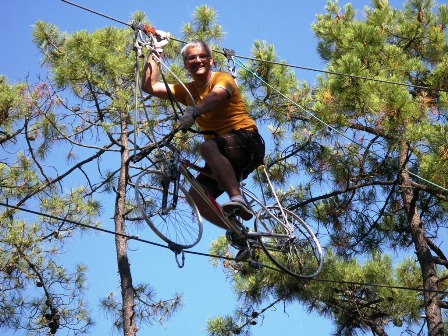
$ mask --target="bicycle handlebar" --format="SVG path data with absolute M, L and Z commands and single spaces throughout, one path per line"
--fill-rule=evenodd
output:
M 166 135 L 160 140 L 154 143 L 148 147 L 143 149 L 137 154 L 130 157 L 130 160 L 135 163 L 139 162 L 141 160 L 146 156 L 150 154 L 155 149 L 164 147 L 173 139 L 175 134 L 180 131 L 186 132 L 190 132 L 196 134 L 206 135 L 210 135 L 219 136 L 215 131 L 199 131 L 192 128 L 188 128 L 187 130 L 181 130 L 180 127 L 176 127 L 176 128 Z
M 143 149 L 137 154 L 131 155 L 130 160 L 135 163 L 136 163 L 140 161 L 145 157 L 151 153 L 154 149 L 165 147 L 174 137 L 174 135 L 181 129 L 178 127 L 176 128 L 166 135 L 160 140 Z

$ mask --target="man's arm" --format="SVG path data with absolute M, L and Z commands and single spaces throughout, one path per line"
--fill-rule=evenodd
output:
M 196 118 L 207 113 L 211 112 L 223 102 L 231 96 L 228 91 L 221 87 L 214 87 L 211 92 L 206 95 L 202 101 L 195 106 L 186 106 L 184 113 L 180 119 L 179 122 L 180 129 L 187 129 L 194 125 Z
M 159 81 L 158 80 L 158 66 L 151 55 L 149 55 L 148 59 L 145 65 L 143 70 L 142 81 L 142 90 L 149 94 L 163 99 L 167 99 L 169 98 L 165 84 Z
M 230 93 L 222 87 L 215 87 L 208 93 L 200 103 L 196 105 L 196 110 L 199 115 L 205 114 L 213 111 L 226 100 L 230 98 Z

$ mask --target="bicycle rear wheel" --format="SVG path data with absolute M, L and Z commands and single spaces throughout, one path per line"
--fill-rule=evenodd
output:
M 141 213 L 143 218 L 152 230 L 163 240 L 169 244 L 173 244 L 182 248 L 190 248 L 197 244 L 201 239 L 203 230 L 201 217 L 197 208 L 191 197 L 183 185 L 179 184 L 178 191 L 174 190 L 174 181 L 170 179 L 168 175 L 161 171 L 157 170 L 147 170 L 138 176 L 135 186 L 135 196 L 138 208 Z M 166 205 L 163 201 L 166 196 Z
M 301 278 L 313 278 L 320 272 L 323 260 L 321 247 L 319 241 L 306 223 L 298 216 L 289 210 L 275 206 L 268 206 L 257 213 L 255 224 L 255 228 L 257 232 L 267 232 L 272 234 L 285 235 L 285 237 L 278 237 L 268 236 L 260 237 L 260 243 L 265 253 L 272 262 L 282 270 L 291 275 Z

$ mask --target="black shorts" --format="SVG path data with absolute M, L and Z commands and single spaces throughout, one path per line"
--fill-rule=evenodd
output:
M 254 170 L 263 163 L 263 161 L 265 154 L 265 144 L 263 139 L 259 134 L 257 130 L 252 131 L 244 130 L 232 130 L 231 132 L 211 139 L 211 140 L 216 142 L 220 151 L 230 162 L 235 172 L 238 181 L 244 179 Z M 216 180 L 203 174 L 198 174 L 197 179 L 201 184 L 206 185 L 211 189 L 215 191 L 213 197 L 217 197 L 224 192 Z M 209 167 L 205 165 L 205 170 L 210 171 Z

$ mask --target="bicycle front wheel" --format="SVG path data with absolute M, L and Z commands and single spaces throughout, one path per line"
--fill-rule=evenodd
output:
M 197 207 L 186 189 L 180 183 L 176 191 L 174 181 L 170 179 L 168 175 L 161 171 L 157 170 L 147 170 L 138 176 L 135 186 L 135 196 L 138 208 L 141 213 L 143 218 L 149 226 L 159 237 L 170 245 L 174 245 L 183 248 L 191 248 L 199 242 L 202 236 L 202 220 Z
M 291 275 L 301 278 L 313 278 L 320 272 L 323 260 L 321 247 L 319 241 L 306 223 L 298 216 L 289 210 L 275 206 L 268 206 L 257 213 L 255 224 L 255 228 L 257 232 L 266 232 L 270 234 L 260 238 L 260 243 L 265 253 L 272 262 L 283 271 Z

